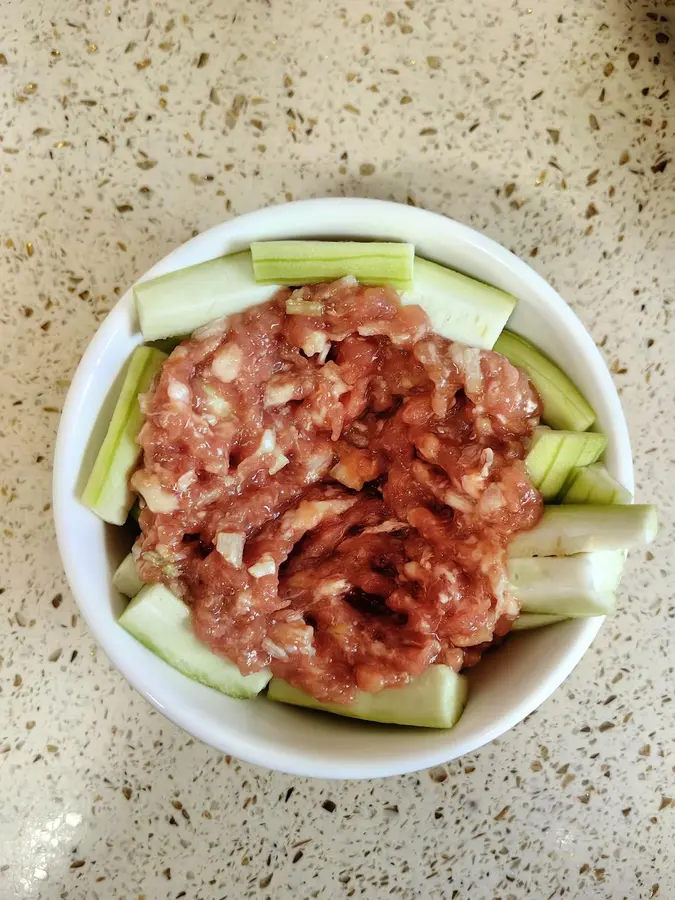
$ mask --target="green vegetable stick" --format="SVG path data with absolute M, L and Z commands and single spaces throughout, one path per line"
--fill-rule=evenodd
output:
M 251 243 L 251 252 L 256 281 L 260 283 L 274 283 L 292 285 L 300 285 L 334 280 L 350 275 L 365 284 L 376 285 L 388 284 L 398 290 L 409 290 L 413 285 L 414 248 L 411 244 L 388 242 L 294 241 L 265 241 Z
M 129 479 L 137 463 L 140 453 L 137 437 L 144 420 L 138 401 L 138 395 L 147 391 L 166 357 L 160 350 L 140 345 L 133 352 L 108 429 L 82 496 L 83 502 L 105 521 L 117 525 L 124 524 L 135 499 L 129 485 Z

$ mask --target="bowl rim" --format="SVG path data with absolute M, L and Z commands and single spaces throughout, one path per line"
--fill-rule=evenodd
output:
M 112 308 L 88 344 L 75 372 L 63 407 L 55 447 L 53 470 L 53 513 L 58 547 L 66 577 L 79 609 L 96 640 L 131 686 L 168 719 L 205 743 L 253 764 L 295 775 L 342 779 L 379 777 L 403 774 L 436 765 L 476 750 L 510 730 L 542 704 L 564 681 L 587 651 L 605 619 L 600 617 L 576 621 L 576 633 L 560 661 L 517 703 L 449 752 L 433 746 L 410 754 L 403 765 L 398 758 L 390 760 L 345 761 L 338 768 L 333 761 L 298 759 L 291 753 L 280 751 L 272 745 L 252 744 L 243 732 L 229 732 L 224 743 L 188 705 L 168 703 L 157 691 L 157 685 L 107 639 L 107 627 L 88 599 L 83 566 L 78 565 L 79 555 L 68 534 L 69 505 L 79 503 L 63 474 L 69 435 L 77 427 L 80 399 L 105 348 L 116 339 L 118 321 L 133 303 L 133 284 Z M 412 221 L 420 216 L 452 233 L 460 244 L 476 247 L 529 286 L 548 307 L 574 333 L 585 360 L 603 386 L 616 439 L 618 475 L 631 491 L 633 487 L 633 468 L 628 430 L 616 389 L 602 356 L 584 325 L 553 287 L 526 263 L 497 242 L 467 226 L 438 213 L 389 201 L 360 198 L 329 197 L 286 203 L 265 207 L 216 225 L 175 248 L 139 278 L 136 283 L 191 264 L 180 260 L 216 238 L 238 242 L 238 235 L 286 219 L 291 233 L 293 216 L 298 210 L 317 214 L 317 235 L 321 234 L 321 221 L 339 206 L 351 209 L 356 223 L 360 212 L 374 211 L 386 221 L 388 214 L 403 215 L 402 208 Z M 352 234 L 358 240 L 358 224 Z

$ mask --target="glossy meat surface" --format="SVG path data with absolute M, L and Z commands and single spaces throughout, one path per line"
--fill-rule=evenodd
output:
M 140 436 L 144 458 L 131 483 L 143 498 L 139 537 L 134 550 L 143 581 L 165 583 L 191 605 L 197 635 L 217 652 L 235 661 L 244 674 L 270 665 L 274 673 L 321 699 L 348 703 L 357 688 L 374 692 L 410 679 L 437 661 L 458 669 L 476 662 L 484 648 L 507 631 L 519 608 L 506 589 L 506 546 L 515 532 L 535 526 L 542 511 L 541 497 L 529 482 L 522 458 L 539 414 L 539 401 L 526 376 L 498 354 L 455 344 L 431 333 L 426 315 L 419 307 L 401 307 L 396 292 L 344 280 L 280 292 L 272 301 L 202 330 L 171 353 L 152 392 L 143 399 L 147 419 Z

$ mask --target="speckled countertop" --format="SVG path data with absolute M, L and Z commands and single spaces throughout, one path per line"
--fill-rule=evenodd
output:
M 183 4 L 124 0 L 5 0 L 0 6 L 0 505 L 2 526 L 0 561 L 0 898 L 210 899 L 215 898 L 500 898 L 675 898 L 675 749 L 673 455 L 675 244 L 675 4 L 645 0 L 531 1 L 391 0 L 209 0 Z M 571 678 L 544 707 L 497 743 L 446 767 L 398 779 L 346 784 L 292 778 L 249 767 L 196 743 L 153 711 L 114 671 L 83 625 L 61 571 L 50 515 L 50 466 L 60 406 L 81 352 L 116 298 L 148 266 L 186 238 L 232 215 L 286 199 L 331 194 L 390 198 L 442 211 L 488 233 L 531 262 L 570 301 L 603 349 L 624 401 L 635 450 L 639 498 L 659 501 L 664 526 L 658 544 L 631 559 L 620 609 Z

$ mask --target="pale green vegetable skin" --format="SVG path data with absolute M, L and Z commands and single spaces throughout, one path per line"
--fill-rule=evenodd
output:
M 245 676 L 241 674 L 236 665 L 211 651 L 197 639 L 193 631 L 189 607 L 163 585 L 144 586 L 126 608 L 119 619 L 119 624 L 150 650 L 170 665 L 190 678 L 213 688 L 234 698 L 247 699 L 254 697 L 262 691 L 268 683 L 271 675 L 268 670 Z
M 596 416 L 592 408 L 567 375 L 524 338 L 504 330 L 494 345 L 494 350 L 502 354 L 514 365 L 526 372 L 536 389 L 542 401 L 543 407 L 542 421 L 557 429 L 576 431 L 585 431 L 594 423 Z
M 546 501 L 551 500 L 558 495 L 575 467 L 582 466 L 595 462 L 606 449 L 607 439 L 605 435 L 592 432 L 555 431 L 545 427 L 537 427 L 535 431 L 532 443 L 525 461 L 531 481 L 538 489 Z
M 121 593 L 130 598 L 134 597 L 142 589 L 143 583 L 138 575 L 135 560 L 130 552 L 122 561 L 113 575 L 113 584 Z
M 544 627 L 558 623 L 566 620 L 565 616 L 541 614 L 523 613 L 513 622 L 512 631 L 525 631 Z
M 291 686 L 280 678 L 272 678 L 268 690 L 268 699 L 343 716 L 382 723 L 434 728 L 451 728 L 459 719 L 466 703 L 468 682 L 465 676 L 458 675 L 447 666 L 433 665 L 406 686 L 387 688 L 376 694 L 359 692 L 356 700 L 349 704 L 322 703 L 310 695 Z
M 135 348 L 131 357 L 119 396 L 105 437 L 96 459 L 89 479 L 82 495 L 83 502 L 105 521 L 117 525 L 124 524 L 135 499 L 128 482 L 138 460 L 140 453 L 137 437 L 144 420 L 138 401 L 138 395 L 148 390 L 166 355 L 158 350 L 143 346 Z
M 625 553 L 620 550 L 584 554 L 566 557 L 539 557 L 510 559 L 508 566 L 509 589 L 519 601 L 522 613 L 535 613 L 557 615 L 565 617 L 584 617 L 610 614 L 616 610 L 616 593 L 624 570 Z
M 451 340 L 483 349 L 492 349 L 517 302 L 514 296 L 462 274 L 416 256 L 412 289 L 404 293 L 401 299 L 404 305 L 416 304 L 421 306 L 430 318 L 432 328 L 435 332 Z
M 254 242 L 250 245 L 256 281 L 260 283 L 272 283 L 301 286 L 305 284 L 330 281 L 351 275 L 364 284 L 377 285 L 390 285 L 399 291 L 410 290 L 413 281 L 414 249 L 412 244 L 392 242 L 361 242 L 309 241 L 272 241 Z
M 218 258 L 170 273 L 135 285 L 134 292 L 141 330 L 146 342 L 189 333 L 224 316 L 239 312 L 271 298 L 279 285 L 262 286 L 256 283 L 249 250 Z
M 658 530 L 657 508 L 649 505 L 561 505 L 545 507 L 542 519 L 532 530 L 518 533 L 507 548 L 511 558 L 538 556 L 567 556 L 578 553 L 587 553 L 599 550 L 626 550 L 645 546 L 653 540 Z
M 611 476 L 603 464 L 598 463 L 574 470 L 571 474 L 563 489 L 561 503 L 566 504 L 630 504 L 632 500 L 631 493 Z

